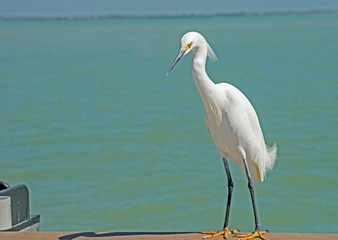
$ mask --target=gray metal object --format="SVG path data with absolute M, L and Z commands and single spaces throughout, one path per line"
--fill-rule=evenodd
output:
M 22 184 L 11 187 L 7 184 L 3 182 L 0 182 L 0 198 L 2 199 L 0 202 L 0 217 L 2 218 L 0 222 L 4 222 L 0 231 L 39 231 L 40 223 L 40 215 L 30 215 L 29 204 L 29 192 L 27 186 Z M 10 214 L 6 213 L 6 209 L 10 209 Z M 11 217 L 11 226 L 8 226 L 8 220 L 9 222 Z M 8 202 L 10 198 L 10 203 Z

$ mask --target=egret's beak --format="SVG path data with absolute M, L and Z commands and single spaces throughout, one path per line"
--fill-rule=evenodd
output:
M 170 72 L 181 58 L 183 57 L 185 52 L 186 52 L 186 49 L 181 48 L 180 52 L 178 54 L 172 63 L 169 69 L 166 74 L 167 77 Z

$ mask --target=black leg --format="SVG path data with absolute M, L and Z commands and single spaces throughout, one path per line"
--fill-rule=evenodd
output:
M 240 230 L 236 229 L 232 231 L 229 231 L 228 227 L 229 219 L 230 207 L 231 203 L 232 193 L 234 187 L 229 167 L 227 158 L 223 158 L 223 161 L 228 182 L 228 194 L 226 210 L 224 225 L 224 226 L 223 230 L 216 232 L 200 232 L 203 234 L 213 234 L 211 235 L 202 237 L 204 238 L 202 239 L 206 239 L 214 237 L 223 236 L 224 239 L 227 239 L 228 235 L 237 233 Z
M 226 210 L 225 220 L 224 224 L 224 228 L 226 228 L 228 227 L 229 219 L 230 208 L 231 202 L 232 192 L 234 187 L 232 179 L 230 172 L 228 161 L 226 158 L 223 158 L 223 161 L 228 182 L 228 194 Z
M 258 219 L 257 211 L 256 207 L 254 191 L 254 188 L 250 173 L 248 169 L 248 167 L 246 159 L 243 159 L 243 160 L 245 167 L 246 173 L 248 180 L 248 186 L 250 193 L 252 201 L 253 208 L 255 221 L 255 230 L 260 231 L 260 227 Z

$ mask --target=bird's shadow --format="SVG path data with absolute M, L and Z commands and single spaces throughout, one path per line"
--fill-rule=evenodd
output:
M 78 232 L 80 233 L 75 233 L 59 237 L 59 240 L 71 240 L 81 237 L 94 238 L 107 237 L 127 236 L 146 235 L 157 235 L 180 234 L 184 234 L 195 233 L 193 232 L 112 232 L 104 233 L 86 232 Z

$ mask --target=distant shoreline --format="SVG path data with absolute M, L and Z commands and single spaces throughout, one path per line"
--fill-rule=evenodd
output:
M 0 21 L 3 20 L 94 20 L 117 19 L 156 19 L 187 18 L 199 18 L 203 17 L 207 18 L 218 17 L 248 17 L 252 16 L 256 17 L 267 16 L 290 15 L 305 15 L 328 14 L 338 14 L 338 9 L 324 9 L 322 10 L 311 10 L 301 11 L 299 10 L 281 11 L 251 12 L 235 12 L 213 13 L 188 13 L 160 15 L 97 15 L 71 15 L 49 16 L 0 16 Z

